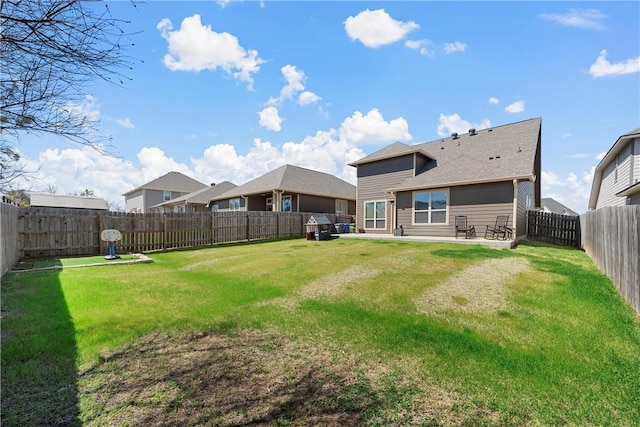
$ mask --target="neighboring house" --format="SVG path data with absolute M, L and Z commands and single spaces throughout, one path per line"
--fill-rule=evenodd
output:
M 594 173 L 594 177 L 589 200 L 589 209 L 596 209 L 608 206 L 640 205 L 640 127 L 619 137 L 616 142 L 596 167 Z
M 356 227 L 370 233 L 391 233 L 402 225 L 404 234 L 443 237 L 455 235 L 455 215 L 467 215 L 468 224 L 474 226 L 479 237 L 483 237 L 486 224 L 494 226 L 497 215 L 509 215 L 509 226 L 515 229 L 515 236 L 526 235 L 526 211 L 540 206 L 541 146 L 541 118 L 535 118 L 515 123 L 481 130 L 470 129 L 469 133 L 461 135 L 454 133 L 451 137 L 411 146 L 398 142 L 350 164 L 357 168 L 357 190 Z
M 123 194 L 125 198 L 125 211 L 136 213 L 149 213 L 151 207 L 162 203 L 208 187 L 207 185 L 178 172 L 170 172 L 158 178 Z
M 551 213 L 563 215 L 574 216 L 578 216 L 578 213 L 565 206 L 559 202 L 552 198 L 541 198 L 541 211 Z
M 227 181 L 217 184 L 211 184 L 211 186 L 201 189 L 151 207 L 150 210 L 157 212 L 174 212 L 178 213 L 199 212 L 210 212 L 210 208 L 207 206 L 210 200 L 238 186 Z
M 272 211 L 295 212 L 331 213 L 349 215 L 354 215 L 355 209 L 356 187 L 343 180 L 328 174 L 291 165 L 284 165 L 255 179 L 237 187 L 217 197 L 212 198 L 209 205 L 212 210 L 227 211 L 239 210 L 248 211 Z
M 43 193 L 30 193 L 30 206 L 35 207 L 44 207 L 67 208 L 79 209 L 102 210 L 106 210 L 108 209 L 106 201 L 101 198 L 66 195 L 62 195 Z

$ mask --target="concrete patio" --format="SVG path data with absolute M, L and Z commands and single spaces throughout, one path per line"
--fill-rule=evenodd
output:
M 404 241 L 427 242 L 457 243 L 460 244 L 478 244 L 491 247 L 513 249 L 516 245 L 516 240 L 492 240 L 481 238 L 470 238 L 470 239 L 450 237 L 409 236 L 396 236 L 389 234 L 357 233 L 347 233 L 339 234 L 332 234 L 332 238 L 361 239 L 372 239 L 395 240 Z

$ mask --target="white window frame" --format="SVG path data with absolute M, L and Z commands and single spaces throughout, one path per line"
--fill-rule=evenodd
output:
M 449 223 L 450 194 L 449 189 L 429 189 L 431 190 L 415 191 L 412 194 L 412 224 L 418 226 L 441 226 L 448 225 Z M 433 209 L 432 206 L 431 197 L 432 193 L 445 193 L 446 197 L 446 205 L 445 209 Z M 429 194 L 429 207 L 425 210 L 416 210 L 416 194 Z M 445 212 L 445 222 L 432 222 L 432 212 Z M 428 222 L 416 222 L 416 213 L 426 213 L 427 213 Z
M 340 215 L 343 214 L 347 214 L 348 212 L 348 201 L 346 200 L 340 199 L 336 199 L 336 208 L 335 212 Z
M 273 197 L 267 197 L 266 200 L 266 210 L 269 211 L 273 211 Z
M 383 230 L 387 229 L 387 200 L 370 200 L 368 201 L 364 201 L 364 206 L 363 215 L 364 221 L 363 225 L 366 230 Z M 382 218 L 377 218 L 377 210 L 376 208 L 378 203 L 383 203 L 384 207 L 384 214 Z M 367 204 L 373 204 L 373 212 L 374 214 L 373 218 L 367 218 Z M 373 221 L 375 227 L 367 227 L 367 221 Z M 383 221 L 383 227 L 377 227 L 378 221 Z
M 239 211 L 241 208 L 241 198 L 231 198 L 233 199 L 229 199 L 229 210 L 232 211 Z
M 168 201 L 171 200 L 171 191 L 163 191 L 163 197 L 164 201 Z

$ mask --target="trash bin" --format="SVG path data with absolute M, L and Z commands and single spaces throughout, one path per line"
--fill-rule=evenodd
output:
M 351 224 L 349 224 L 349 232 L 351 233 L 355 233 L 356 229 L 355 231 L 355 224 L 353 223 Z
M 342 223 L 342 232 L 345 233 L 349 233 L 349 224 L 347 223 Z
M 336 223 L 335 225 L 334 223 L 335 232 L 338 233 L 342 233 L 342 224 L 340 223 Z

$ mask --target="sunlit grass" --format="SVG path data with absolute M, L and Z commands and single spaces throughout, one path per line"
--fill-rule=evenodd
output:
M 582 251 L 537 245 L 520 245 L 515 251 L 477 246 L 337 239 L 324 242 L 296 240 L 151 254 L 155 263 L 64 270 L 52 272 L 10 274 L 2 283 L 3 309 L 12 314 L 3 320 L 3 382 L 30 366 L 34 357 L 50 360 L 73 356 L 78 369 L 87 369 L 134 338 L 158 331 L 231 331 L 247 328 L 271 330 L 336 352 L 352 354 L 364 360 L 395 367 L 421 384 L 435 384 L 465 397 L 476 406 L 499 414 L 500 424 L 632 425 L 640 419 L 640 357 L 640 321 L 607 279 Z M 427 315 L 416 310 L 415 299 L 427 290 L 434 289 L 466 269 L 492 259 L 527 258 L 531 270 L 512 276 L 505 285 L 508 304 L 497 310 L 465 311 L 470 302 L 466 297 L 452 296 L 459 309 L 443 309 Z M 57 304 L 58 327 L 46 312 L 47 300 Z M 338 282 L 331 291 L 323 293 L 322 280 Z M 406 389 L 397 402 L 418 391 Z M 63 347 L 71 341 L 73 350 Z M 471 287 L 475 277 L 467 277 Z

